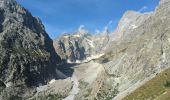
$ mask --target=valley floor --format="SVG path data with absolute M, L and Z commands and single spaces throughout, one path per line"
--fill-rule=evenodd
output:
M 74 71 L 72 75 L 72 77 L 69 77 L 65 79 L 55 80 L 50 81 L 49 84 L 43 86 L 37 87 L 37 93 L 31 98 L 27 100 L 33 100 L 38 97 L 38 98 L 44 95 L 45 94 L 46 96 L 51 95 L 60 94 L 64 96 L 58 100 L 75 100 L 75 96 L 79 93 L 80 89 L 80 87 L 84 85 L 84 83 L 91 84 L 95 81 L 98 76 L 98 75 L 103 69 L 103 67 L 99 64 L 93 61 L 89 61 L 91 62 L 84 63 L 71 67 Z

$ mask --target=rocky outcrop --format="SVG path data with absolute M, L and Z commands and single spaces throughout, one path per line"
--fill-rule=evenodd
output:
M 24 94 L 29 91 L 28 87 L 36 86 L 47 83 L 51 78 L 56 78 L 57 76 L 56 72 L 57 64 L 60 63 L 60 57 L 56 54 L 54 49 L 52 40 L 49 37 L 45 31 L 44 27 L 39 19 L 32 16 L 27 10 L 22 7 L 14 0 L 0 0 L 0 82 L 1 86 L 0 87 L 3 87 L 3 91 L 1 91 L 1 95 L 0 98 L 4 100 L 13 96 L 18 97 L 28 97 L 32 93 Z

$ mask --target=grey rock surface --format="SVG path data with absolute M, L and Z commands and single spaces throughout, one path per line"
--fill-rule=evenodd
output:
M 50 79 L 58 77 L 56 73 L 57 64 L 59 64 L 61 59 L 60 58 L 56 53 L 53 47 L 53 43 L 46 32 L 43 25 L 40 20 L 40 19 L 33 17 L 30 12 L 29 12 L 21 6 L 14 0 L 0 0 L 0 79 L 1 85 L 0 87 L 3 87 L 3 91 L 1 91 L 1 95 L 0 97 L 4 99 L 2 100 L 8 99 L 12 97 L 20 98 L 24 97 L 28 97 L 31 93 L 32 87 L 47 83 Z

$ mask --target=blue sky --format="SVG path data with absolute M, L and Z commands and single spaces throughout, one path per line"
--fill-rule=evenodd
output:
M 160 0 L 17 0 L 20 4 L 30 11 L 33 15 L 40 18 L 45 26 L 46 30 L 50 37 L 54 39 L 62 33 L 65 32 L 72 32 L 76 30 L 80 25 L 84 25 L 85 27 L 86 28 L 92 32 L 95 32 L 95 30 L 99 30 L 102 31 L 105 26 L 110 22 L 112 22 L 110 26 L 110 30 L 113 31 L 116 27 L 118 22 L 125 12 L 125 11 L 130 10 L 134 10 L 142 13 L 145 12 L 153 11 L 158 4 Z

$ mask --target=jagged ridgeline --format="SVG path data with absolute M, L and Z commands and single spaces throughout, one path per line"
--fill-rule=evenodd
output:
M 94 54 L 95 56 L 98 55 L 103 54 L 103 51 L 104 53 L 106 47 L 109 42 L 109 35 L 110 33 L 108 29 L 105 30 L 99 34 L 95 35 L 96 34 L 92 34 L 87 30 L 83 27 L 80 27 L 76 32 L 69 34 L 71 33 L 66 33 L 61 36 L 60 37 L 55 39 L 53 45 L 54 43 L 54 47 L 57 53 L 61 58 L 63 60 L 67 60 L 68 63 L 81 62 L 82 62 L 90 58 L 93 58 Z
M 3 97 L 7 97 L 13 95 L 17 95 L 21 96 L 25 93 L 23 87 L 27 87 L 36 86 L 40 84 L 44 84 L 48 82 L 51 78 L 57 77 L 55 71 L 58 63 L 60 63 L 60 58 L 55 52 L 52 41 L 49 37 L 44 28 L 44 27 L 39 19 L 34 17 L 25 9 L 21 6 L 14 0 L 0 0 L 0 87 L 0 91 L 1 95 L 4 95 L 8 90 L 8 93 Z M 20 94 L 19 91 L 23 91 Z
M 14 0 L 0 0 L 0 100 L 51 100 L 50 97 L 58 100 L 65 98 L 64 100 L 120 100 L 124 98 L 126 100 L 131 100 L 135 98 L 139 100 L 152 99 L 156 99 L 159 95 L 160 99 L 157 100 L 169 100 L 169 80 L 170 49 L 170 6 L 170 0 L 161 0 L 155 11 L 142 14 L 134 11 L 127 11 L 121 19 L 115 31 L 111 34 L 107 31 L 106 31 L 99 35 L 93 35 L 84 29 L 81 28 L 72 34 L 65 34 L 58 38 L 53 42 L 45 31 L 44 27 L 39 19 L 32 16 L 27 10 L 22 7 Z M 72 77 L 61 80 L 51 80 L 51 79 L 60 77 L 63 73 Z M 149 82 L 149 84 L 145 82 L 156 76 L 162 76 L 164 77 L 157 77 Z M 166 74 L 158 74 L 165 69 Z M 68 62 L 61 64 L 61 59 Z M 144 83 L 145 83 L 143 92 L 143 87 L 139 87 Z M 162 99 L 163 96 L 167 96 L 168 99 Z M 150 94 L 147 89 L 152 89 Z M 62 73 L 56 69 L 61 69 Z M 158 84 L 155 80 L 159 80 Z M 133 93 L 125 97 L 132 92 Z M 50 84 L 43 85 L 47 83 Z M 132 91 L 138 89 L 134 92 Z M 144 94 L 148 93 L 148 95 Z

